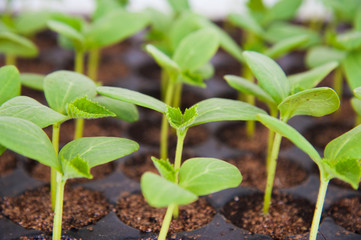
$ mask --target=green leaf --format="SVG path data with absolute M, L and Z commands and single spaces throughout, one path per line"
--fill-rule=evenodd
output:
M 257 119 L 269 129 L 278 133 L 292 141 L 295 145 L 307 154 L 308 154 L 313 161 L 317 164 L 321 164 L 321 157 L 317 151 L 299 132 L 289 125 L 275 118 L 268 115 L 262 114 L 258 114 Z
M 194 71 L 201 67 L 209 61 L 217 51 L 219 44 L 218 38 L 218 34 L 214 30 L 205 28 L 197 31 L 190 34 L 181 41 L 179 45 L 175 51 L 173 56 L 173 60 L 177 63 L 182 70 Z
M 70 160 L 61 159 L 62 166 L 63 172 L 63 178 L 66 179 L 77 178 L 81 178 L 83 177 L 91 179 L 93 177 L 90 172 L 90 168 L 87 161 L 86 161 L 78 156 L 77 156 Z
M 237 120 L 256 120 L 256 115 L 259 113 L 265 113 L 265 111 L 254 106 L 240 101 L 227 99 L 217 98 L 212 98 L 201 101 L 197 105 L 198 115 L 192 123 L 191 126 L 199 125 L 205 123 L 218 121 Z
M 0 68 L 0 106 L 5 102 L 10 99 L 16 96 L 20 95 L 20 89 L 21 87 L 20 82 L 19 73 L 16 67 L 12 66 L 4 66 Z
M 355 30 L 357 31 L 361 31 L 361 7 L 359 7 L 357 11 L 356 17 L 355 17 L 353 25 Z
M 91 119 L 105 117 L 112 117 L 116 116 L 114 113 L 106 109 L 106 108 L 99 104 L 90 100 L 85 96 L 85 97 L 78 98 L 72 102 L 67 104 L 66 107 L 67 116 L 71 118 L 78 118 Z
M 354 189 L 358 189 L 361 176 L 361 167 L 359 159 L 340 159 L 335 162 L 333 166 L 329 166 L 328 170 L 333 176 L 346 182 L 351 184 Z M 329 159 L 325 159 L 326 162 Z
M 289 20 L 295 17 L 296 13 L 297 13 L 298 9 L 302 3 L 302 0 L 291 0 L 293 1 L 285 0 L 281 0 L 277 2 L 267 11 L 266 17 L 265 15 L 266 22 L 269 22 L 279 20 Z
M 169 122 L 171 126 L 177 129 L 184 128 L 188 128 L 188 126 L 192 124 L 198 114 L 197 109 L 197 105 L 195 105 L 190 108 L 185 110 L 184 114 L 183 115 L 179 108 L 175 108 L 168 106 L 167 108 L 166 115 Z
M 121 7 L 125 7 L 125 6 L 128 2 L 127 0 L 123 1 L 105 0 L 96 0 L 96 7 L 93 13 L 92 14 L 92 19 L 95 20 L 99 19 L 107 14 L 112 11 L 117 9 Z
M 174 53 L 174 51 L 182 40 L 184 38 L 191 33 L 199 29 L 200 27 L 198 23 L 200 16 L 195 14 L 191 12 L 182 12 L 182 13 L 178 18 L 177 17 L 172 25 L 172 26 L 169 30 L 169 40 L 171 49 Z
M 338 35 L 337 37 L 337 41 L 345 50 L 349 51 L 354 50 L 360 47 L 361 45 L 361 31 L 351 31 L 349 32 L 343 33 Z
M 48 75 L 44 78 L 44 90 L 45 96 L 49 106 L 54 110 L 62 114 L 66 115 L 66 105 L 81 97 L 88 96 L 88 98 L 93 98 L 96 94 L 96 85 L 92 80 L 85 76 L 81 74 L 74 72 L 61 70 L 52 73 Z
M 21 72 L 20 77 L 21 84 L 27 87 L 37 90 L 43 91 L 43 84 L 45 76 L 41 74 L 27 73 L 22 73 Z
M 38 50 L 36 46 L 29 40 L 26 38 L 11 32 L 1 32 L 0 35 L 0 53 L 3 53 L 7 55 L 13 55 L 23 57 L 34 57 L 38 54 Z
M 96 21 L 91 25 L 89 30 L 86 35 L 87 46 L 90 48 L 100 48 L 114 44 L 123 40 L 133 35 L 141 30 L 145 28 L 148 23 L 148 19 L 146 14 L 140 13 L 130 12 L 123 9 L 118 9 L 112 11 L 105 16 L 101 18 Z
M 187 10 L 190 10 L 190 6 L 188 0 L 167 0 L 170 6 L 172 7 L 173 11 L 177 13 L 180 12 Z
M 192 192 L 197 195 L 205 195 L 229 188 L 236 187 L 240 184 L 242 180 L 242 176 L 237 167 L 224 161 L 218 159 L 212 158 L 191 158 L 184 162 L 181 167 L 179 173 L 179 185 L 187 190 Z
M 59 159 L 69 161 L 73 159 L 77 156 L 87 162 L 90 168 L 99 165 L 112 161 L 127 155 L 139 149 L 139 145 L 135 142 L 124 138 L 108 137 L 84 137 L 75 140 L 69 143 L 63 147 L 59 153 Z
M 320 82 L 333 70 L 339 65 L 338 62 L 329 62 L 331 63 L 326 63 L 318 67 L 312 69 L 305 72 L 300 73 L 288 76 L 288 78 L 291 84 L 292 92 L 295 92 L 296 89 L 306 90 L 314 87 Z
M 278 42 L 270 48 L 265 51 L 264 54 L 274 59 L 279 58 L 296 48 L 299 47 L 305 43 L 310 39 L 307 35 L 299 35 L 301 36 L 296 36 L 287 38 Z
M 245 79 L 241 77 L 233 75 L 226 75 L 224 78 L 231 87 L 243 93 L 250 94 L 254 96 L 258 99 L 270 105 L 275 106 L 276 104 L 275 102 L 270 95 L 261 88 L 256 84 L 247 79 Z
M 152 55 L 152 56 L 160 66 L 166 70 L 167 70 L 168 73 L 178 73 L 180 70 L 178 64 L 161 51 L 154 46 L 150 44 L 147 44 L 145 48 L 148 53 Z
M 102 95 L 107 97 L 122 101 L 135 104 L 144 107 L 149 108 L 162 113 L 165 113 L 167 109 L 167 105 L 161 101 L 157 99 L 147 95 L 134 91 L 122 88 L 114 87 L 97 87 L 97 92 Z
M 263 29 L 262 27 L 253 16 L 247 13 L 243 13 L 241 14 L 231 14 L 227 16 L 227 19 L 234 25 L 242 29 L 244 29 L 255 34 L 259 35 L 259 36 L 263 35 Z
M 351 104 L 354 110 L 358 116 L 361 116 L 361 99 L 357 98 L 355 98 L 355 97 L 351 99 Z
M 306 59 L 306 65 L 311 68 L 314 68 L 323 65 L 327 63 L 336 61 L 337 62 L 341 62 L 346 56 L 346 52 L 324 46 L 318 46 L 313 48 L 312 48 L 307 52 Z
M 361 51 L 353 51 L 349 53 L 345 59 L 342 64 L 344 70 L 346 75 L 346 79 L 351 90 L 361 86 L 361 67 L 360 69 L 361 61 Z
M 187 70 L 182 72 L 180 73 L 182 74 L 178 75 L 177 81 L 191 85 L 204 88 L 206 87 L 206 85 L 203 80 L 203 76 L 199 73 L 197 73 L 198 71 L 191 72 Z
M 146 200 L 151 206 L 159 208 L 168 206 L 172 204 L 182 205 L 186 205 L 197 200 L 198 196 L 174 183 L 167 180 L 153 173 L 147 172 L 141 176 L 141 189 L 144 196 Z
M 43 128 L 66 120 L 67 116 L 61 114 L 43 105 L 37 101 L 29 97 L 25 96 L 17 96 L 4 103 L 0 108 L 0 116 L 7 116 L 21 118 L 32 122 L 41 128 Z
M 212 77 L 214 74 L 214 70 L 215 72 L 213 65 L 209 63 L 207 63 L 201 67 L 194 72 L 194 73 L 198 75 L 203 79 L 208 79 Z
M 14 21 L 15 28 L 17 33 L 23 35 L 32 35 L 40 31 L 45 29 L 47 25 L 46 24 L 49 19 L 50 19 L 51 15 L 51 13 L 47 11 L 34 11 L 30 12 L 23 12 L 17 16 L 17 17 Z
M 326 145 L 324 153 L 324 157 L 329 161 L 332 167 L 336 161 L 343 159 L 361 159 L 361 149 L 359 146 L 361 139 L 361 124 L 351 130 L 336 138 Z
M 137 109 L 135 105 L 129 103 L 123 102 L 106 97 L 102 96 L 98 96 L 93 99 L 93 100 L 112 112 L 116 115 L 116 118 L 129 122 L 134 122 L 139 120 L 139 114 Z
M 299 115 L 306 115 L 319 117 L 324 115 L 329 114 L 335 111 L 339 108 L 340 102 L 339 98 L 337 94 L 333 89 L 326 87 L 322 87 L 318 88 L 314 88 L 305 90 L 292 95 L 284 99 L 284 100 L 278 107 L 282 119 L 289 119 L 294 116 Z
M 164 160 L 162 159 L 158 159 L 154 157 L 151 157 L 152 160 L 154 165 L 157 169 L 161 176 L 165 178 L 165 179 L 174 183 L 176 182 L 176 171 L 173 166 L 169 161 L 168 159 Z
M 72 41 L 76 50 L 81 51 L 83 51 L 85 47 L 84 44 L 85 44 L 85 40 L 83 34 L 79 30 L 74 28 L 72 25 L 68 25 L 67 22 L 62 22 L 58 20 L 49 20 L 48 23 L 48 27 L 52 30 L 64 36 Z
M 36 160 L 43 164 L 54 168 L 61 172 L 61 166 L 57 159 L 56 154 L 52 145 L 48 137 L 43 130 L 33 123 L 26 120 L 13 117 L 0 116 L 0 145 L 20 154 L 32 159 Z
M 6 149 L 7 148 L 1 145 L 0 146 L 0 157 L 5 151 Z
M 279 104 L 285 98 L 289 95 L 290 91 L 290 84 L 284 72 L 276 62 L 270 58 L 257 52 L 245 51 L 243 55 L 248 65 L 259 82 L 259 86 L 270 95 L 277 104 Z
M 361 87 L 358 87 L 354 89 L 354 95 L 359 99 L 361 99 Z

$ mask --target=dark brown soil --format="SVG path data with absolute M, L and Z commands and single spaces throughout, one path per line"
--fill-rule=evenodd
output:
M 305 200 L 299 199 L 295 199 L 288 195 L 284 195 L 276 194 L 272 196 L 272 202 L 268 216 L 262 216 L 263 200 L 263 194 L 257 194 L 248 196 L 236 197 L 231 202 L 227 203 L 223 210 L 225 216 L 235 225 L 248 230 L 253 233 L 269 235 L 274 239 L 283 239 L 287 236 L 301 234 L 309 231 L 312 220 L 314 208 L 310 203 Z
M 228 163 L 229 162 L 239 168 L 242 174 L 243 178 L 241 185 L 251 187 L 255 187 L 263 192 L 266 186 L 267 176 L 266 168 L 265 157 L 261 157 L 253 154 L 248 154 L 246 155 L 228 159 Z M 291 161 L 284 159 L 278 159 L 276 173 L 274 183 L 274 189 L 280 189 L 294 186 L 299 184 L 303 182 L 307 177 L 307 173 L 302 167 Z
M 129 72 L 129 68 L 128 67 L 119 57 L 117 58 L 102 57 L 101 60 L 99 67 L 98 74 L 98 80 L 104 85 L 109 85 L 113 84 L 119 80 L 121 78 L 123 78 L 127 76 Z
M 6 150 L 0 157 L 0 176 L 4 176 L 10 173 L 17 167 L 17 163 L 16 156 L 13 152 Z
M 147 62 L 138 68 L 138 72 L 140 75 L 141 76 L 149 80 L 158 80 L 160 84 L 161 74 L 161 69 L 154 61 L 151 61 Z
M 162 221 L 166 211 L 166 208 L 157 209 L 149 206 L 142 195 L 138 194 L 134 194 L 120 199 L 116 206 L 115 212 L 122 221 L 127 224 L 144 232 L 159 232 L 160 230 Z M 205 199 L 201 198 L 199 200 L 186 206 L 181 206 L 179 210 L 179 219 L 172 220 L 169 230 L 169 234 L 177 232 L 189 231 L 197 229 L 205 225 L 211 221 L 216 213 L 216 211 L 207 203 Z
M 129 131 L 130 138 L 141 144 L 153 146 L 159 146 L 160 138 L 160 132 L 161 118 L 156 119 L 140 121 L 131 125 Z M 207 130 L 204 126 L 199 125 L 189 129 L 184 142 L 184 146 L 195 146 L 206 141 L 208 138 L 209 134 Z M 175 147 L 177 139 L 175 134 L 171 127 L 168 132 L 169 135 L 168 141 L 169 147 Z
M 328 211 L 328 215 L 329 215 L 334 219 L 337 224 L 342 226 L 346 229 L 355 233 L 360 234 L 361 234 L 361 197 L 359 196 L 360 197 L 347 198 L 340 201 L 331 207 L 332 208 Z
M 104 164 L 91 168 L 91 173 L 93 176 L 93 179 L 81 178 L 72 179 L 68 180 L 68 184 L 76 183 L 80 183 L 101 179 L 107 176 L 112 173 L 115 169 L 115 164 L 114 162 L 110 162 L 105 164 Z M 45 181 L 43 182 L 49 183 L 50 181 L 50 168 L 33 160 L 29 160 L 29 161 L 26 168 L 30 175 L 32 177 L 38 180 Z
M 51 209 L 49 187 L 42 187 L 34 191 L 25 192 L 23 194 L 13 198 L 6 196 L 1 204 L 1 213 L 11 220 L 26 228 L 39 230 L 43 231 L 47 234 L 51 234 L 54 214 Z M 76 188 L 66 188 L 65 191 L 63 213 L 63 230 L 68 230 L 72 228 L 80 228 L 96 222 L 109 213 L 111 207 L 103 195 L 97 192 L 78 187 Z
M 268 141 L 268 129 L 261 125 L 257 124 L 256 125 L 254 136 L 253 138 L 249 138 L 247 135 L 245 122 L 232 122 L 234 123 L 227 124 L 220 128 L 216 133 L 216 137 L 223 143 L 230 147 L 242 149 L 251 151 L 257 153 L 262 154 L 266 154 Z M 288 139 L 282 138 L 281 148 L 286 148 L 292 146 L 292 144 Z

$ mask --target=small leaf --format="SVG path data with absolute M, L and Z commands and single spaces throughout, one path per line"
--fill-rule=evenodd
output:
M 270 22 L 278 20 L 289 20 L 295 17 L 296 14 L 298 9 L 302 3 L 302 0 L 291 0 L 293 1 L 285 0 L 281 0 L 277 2 L 267 11 L 265 18 L 267 22 Z
M 172 59 L 177 63 L 182 70 L 194 71 L 201 67 L 209 61 L 217 51 L 219 43 L 218 38 L 218 34 L 212 29 L 205 28 L 197 31 L 190 34 L 181 41 L 179 45 L 175 51 Z
M 145 48 L 148 53 L 152 55 L 152 56 L 160 66 L 168 71 L 168 73 L 178 73 L 180 70 L 178 64 L 161 51 L 154 46 L 150 44 L 147 44 Z
M 276 104 L 272 97 L 256 84 L 252 82 L 251 81 L 238 76 L 232 75 L 226 75 L 224 78 L 231 87 L 243 93 L 250 94 L 254 96 L 258 99 L 270 105 L 275 106 Z
M 278 42 L 270 48 L 265 51 L 264 54 L 274 59 L 279 58 L 296 48 L 301 46 L 309 40 L 309 37 L 306 35 L 299 35 L 301 36 L 296 36 L 287 38 Z
M 16 96 L 20 95 L 20 86 L 21 88 L 20 82 L 19 73 L 15 66 L 4 66 L 0 68 L 0 106 L 5 102 L 10 99 Z
M 123 102 L 106 97 L 102 96 L 98 96 L 93 99 L 93 101 L 97 102 L 101 105 L 115 114 L 117 118 L 128 122 L 134 122 L 139 120 L 139 114 L 137 109 L 135 105 L 129 103 Z
M 45 96 L 49 106 L 54 110 L 62 114 L 66 114 L 66 105 L 81 97 L 87 96 L 91 98 L 95 97 L 96 93 L 96 86 L 92 80 L 85 76 L 81 74 L 74 72 L 61 70 L 52 73 L 48 75 L 44 78 L 44 90 Z
M 354 89 L 354 94 L 357 98 L 361 100 L 361 87 L 358 87 Z
M 348 84 L 352 90 L 356 88 L 361 86 L 361 77 L 360 79 L 361 74 L 361 70 L 360 66 L 361 62 L 361 52 L 360 50 L 358 51 L 353 51 L 349 53 L 343 62 L 342 65 L 343 66 Z
M 71 118 L 78 118 L 91 119 L 105 117 L 112 117 L 116 116 L 114 113 L 106 109 L 106 108 L 99 104 L 91 101 L 85 96 L 85 97 L 78 98 L 72 102 L 67 104 L 66 107 L 67 116 Z
M 285 74 L 279 65 L 273 60 L 266 56 L 256 52 L 246 51 L 243 54 L 248 65 L 259 82 L 259 86 L 271 96 L 272 96 L 273 100 L 278 104 L 285 98 L 289 95 L 290 89 L 290 85 L 288 80 Z
M 354 110 L 358 116 L 361 116 L 361 99 L 357 98 L 355 98 L 355 97 L 351 99 L 351 104 Z
M 236 187 L 240 184 L 242 180 L 242 176 L 237 167 L 224 161 L 218 159 L 212 158 L 191 158 L 184 162 L 181 167 L 179 173 L 179 185 L 184 188 L 190 191 L 199 196 L 201 195 L 205 195 L 232 187 Z
M 162 113 L 165 113 L 167 109 L 167 105 L 161 101 L 157 99 L 147 95 L 134 91 L 122 88 L 114 87 L 97 87 L 97 92 L 102 95 L 107 97 L 122 101 L 135 104 L 144 107 L 149 108 Z
M 316 150 L 299 132 L 289 125 L 273 117 L 263 114 L 258 114 L 257 119 L 269 129 L 278 133 L 292 141 L 295 145 L 309 155 L 312 160 L 317 164 L 321 164 L 321 158 L 317 151 Z
M 86 161 L 78 156 L 77 156 L 70 160 L 68 160 L 62 159 L 61 163 L 62 163 L 63 174 L 65 179 L 78 178 L 83 178 L 83 177 L 91 179 L 93 177 L 90 172 L 90 168 L 87 161 Z
M 186 11 L 182 12 L 180 16 L 175 19 L 173 23 L 171 29 L 170 27 L 168 35 L 169 40 L 171 49 L 173 52 L 178 47 L 180 42 L 188 35 L 193 32 L 197 30 L 199 30 L 200 27 L 198 23 L 200 16 L 199 15 L 192 12 Z
M 234 25 L 242 29 L 244 29 L 251 32 L 256 34 L 260 36 L 263 34 L 263 29 L 262 27 L 257 21 L 253 16 L 247 13 L 244 13 L 240 14 L 232 14 L 228 15 L 227 19 Z
M 61 172 L 61 168 L 60 164 L 57 159 L 56 154 L 52 145 L 48 137 L 43 130 L 33 123 L 29 121 L 23 119 L 12 117 L 0 116 L 0 145 L 20 154 L 32 159 L 36 160 L 43 164 L 54 168 Z
M 177 13 L 180 12 L 187 10 L 190 10 L 190 6 L 188 0 L 167 0 L 170 6 L 172 7 L 173 11 Z
M 51 18 L 51 13 L 47 11 L 32 11 L 30 12 L 23 12 L 17 16 L 14 22 L 16 32 L 22 35 L 31 35 L 45 29 L 47 21 Z
M 45 76 L 41 74 L 27 73 L 21 73 L 20 76 L 20 80 L 22 85 L 33 89 L 43 91 L 43 86 L 44 78 Z
M 344 33 L 338 35 L 337 38 L 337 43 L 341 46 L 346 50 L 349 51 L 354 50 L 360 47 L 361 45 L 361 31 L 352 31 Z
M 167 107 L 167 110 L 166 115 L 171 126 L 177 129 L 178 129 L 182 128 L 187 129 L 189 125 L 191 125 L 198 114 L 197 109 L 197 105 L 195 105 L 190 108 L 185 110 L 184 114 L 183 115 L 179 108 Z
M 198 115 L 193 122 L 191 126 L 199 125 L 205 123 L 218 121 L 239 120 L 256 120 L 256 115 L 259 113 L 265 113 L 265 111 L 254 106 L 240 101 L 227 99 L 217 98 L 212 98 L 201 101 L 197 105 Z
M 172 204 L 182 205 L 186 205 L 197 200 L 198 196 L 174 183 L 167 180 L 153 173 L 147 172 L 141 176 L 141 189 L 144 196 L 146 200 L 151 206 L 159 208 L 168 206 Z
M 163 177 L 167 180 L 175 183 L 176 181 L 176 172 L 173 166 L 169 161 L 168 159 L 164 160 L 162 159 L 158 159 L 154 157 L 151 157 L 152 160 L 154 165 L 157 169 L 158 171 L 161 175 Z
M 62 148 L 59 154 L 59 159 L 70 160 L 68 159 L 73 159 L 78 156 L 82 159 L 88 162 L 89 168 L 112 161 L 127 155 L 137 150 L 139 146 L 136 142 L 126 139 L 122 138 L 110 137 L 84 137 L 75 140 L 69 143 Z
M 333 175 L 338 178 L 346 182 L 351 184 L 354 189 L 358 189 L 361 176 L 361 167 L 359 159 L 342 159 L 337 161 L 333 167 Z
M 7 116 L 21 118 L 32 122 L 41 128 L 47 127 L 47 126 L 55 124 L 59 122 L 62 122 L 68 119 L 68 117 L 57 112 L 43 105 L 37 101 L 29 97 L 25 96 L 19 96 L 14 98 L 13 98 L 3 104 L 0 108 L 0 116 Z
M 337 94 L 333 89 L 326 87 L 322 87 L 318 88 L 315 88 L 302 91 L 285 98 L 283 102 L 278 106 L 280 113 L 281 118 L 285 120 L 297 115 L 304 115 L 315 116 L 319 117 L 324 115 L 329 114 L 335 111 L 339 108 L 340 102 L 339 98 Z
M 73 25 L 66 24 L 69 22 L 64 22 L 57 20 L 49 20 L 48 23 L 48 27 L 52 30 L 64 36 L 72 41 L 76 50 L 84 50 L 84 47 L 85 41 L 84 37 L 80 31 L 72 26 Z
M 188 70 L 181 72 L 181 73 L 178 77 L 178 81 L 180 81 L 180 82 L 195 86 L 202 87 L 202 88 L 206 87 L 206 85 L 203 81 L 203 79 L 202 75 L 197 73 L 197 71 L 193 72 L 190 72 Z
M 307 52 L 306 59 L 306 65 L 311 68 L 314 68 L 323 65 L 327 63 L 336 61 L 337 62 L 341 62 L 346 56 L 346 52 L 342 51 L 328 47 L 323 46 L 319 46 L 317 47 L 312 48 Z
M 291 84 L 292 92 L 295 92 L 296 89 L 306 90 L 314 87 L 320 82 L 333 70 L 337 67 L 338 67 L 338 63 L 336 62 L 328 62 L 330 63 L 325 63 L 325 64 L 318 67 L 312 69 L 308 71 L 288 76 L 288 78 Z
M 11 32 L 1 32 L 0 35 L 0 52 L 6 54 L 18 56 L 23 57 L 34 57 L 38 54 L 38 50 L 36 46 L 29 40 L 26 38 Z

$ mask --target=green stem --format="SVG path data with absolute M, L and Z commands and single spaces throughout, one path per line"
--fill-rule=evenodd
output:
M 163 114 L 161 126 L 160 153 L 161 159 L 167 159 L 168 155 L 168 132 L 169 124 L 167 118 L 165 114 Z M 169 81 L 166 94 L 165 103 L 169 106 L 171 102 L 174 89 L 174 84 L 170 81 Z
M 268 138 L 267 152 L 266 165 L 267 172 L 270 170 L 268 170 L 270 163 L 270 162 L 272 151 L 273 142 L 275 134 L 275 132 L 269 129 Z M 270 107 L 270 115 L 273 117 L 277 118 L 277 112 L 278 114 L 277 107 L 275 108 L 271 106 Z
M 88 74 L 89 78 L 93 80 L 94 82 L 98 84 L 98 82 L 100 86 L 102 84 L 97 80 L 98 74 L 99 62 L 100 58 L 100 50 L 98 49 L 93 49 L 89 51 L 88 69 Z
M 16 63 L 16 56 L 11 54 L 6 54 L 5 57 L 5 65 L 14 65 L 15 67 Z
M 175 204 L 172 204 L 168 206 L 165 216 L 163 220 L 162 225 L 158 238 L 158 240 L 165 240 L 167 235 L 168 231 L 172 218 L 172 213 L 175 206 Z
M 342 83 L 343 85 L 343 76 L 341 67 L 339 67 L 335 69 L 334 74 L 334 79 L 333 88 L 336 92 L 340 98 L 341 100 L 342 98 L 342 94 L 343 88 Z
M 181 83 L 177 83 L 175 86 L 174 94 L 172 103 L 172 107 L 178 108 L 179 107 L 180 107 L 182 91 L 183 84 Z
M 82 137 L 83 133 L 84 123 L 84 119 L 78 118 L 76 119 L 75 120 L 75 125 L 74 140 Z
M 66 181 L 67 180 L 63 180 L 63 176 L 62 174 L 58 172 L 57 175 L 57 183 L 56 194 L 55 211 L 53 223 L 53 232 L 52 239 L 55 240 L 60 240 L 61 236 L 62 227 L 62 223 L 63 203 L 64 189 Z
M 53 212 L 55 208 L 56 191 L 57 187 L 57 178 L 56 180 L 57 171 L 53 168 L 51 168 L 50 186 L 51 194 L 51 202 Z M 60 123 L 57 123 L 53 125 L 52 134 L 52 144 L 55 151 L 56 155 L 58 155 L 59 149 L 59 139 L 60 127 Z
M 326 195 L 326 194 L 329 181 L 330 180 L 324 181 L 321 176 L 319 191 L 318 195 L 315 209 L 312 223 L 311 227 L 309 240 L 316 240 L 317 235 L 319 227 L 321 217 L 323 208 L 324 202 Z M 322 172 L 321 175 L 322 177 Z
M 255 127 L 255 121 L 246 121 L 246 133 L 248 138 L 251 139 L 254 137 Z M 250 82 L 254 82 L 254 78 L 252 72 L 248 66 L 244 65 L 243 70 L 243 74 L 244 78 L 248 79 Z M 255 98 L 254 96 L 250 94 L 246 94 L 244 98 L 245 98 L 245 101 L 251 105 L 255 105 Z
M 161 72 L 161 98 L 164 102 L 165 101 L 167 88 L 168 86 L 169 81 L 169 77 L 166 71 L 162 69 Z
M 276 132 L 273 144 L 271 157 L 267 174 L 267 180 L 264 198 L 263 213 L 264 216 L 268 215 L 270 204 L 273 186 L 274 179 L 276 170 L 277 160 L 282 136 Z
M 76 51 L 75 54 L 75 67 L 74 65 L 75 72 L 82 73 L 84 72 L 84 53 L 81 51 Z

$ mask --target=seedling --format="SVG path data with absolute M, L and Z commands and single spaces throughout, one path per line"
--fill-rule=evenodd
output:
M 331 63 L 304 73 L 291 76 L 288 79 L 285 74 L 278 64 L 270 58 L 259 53 L 248 51 L 244 51 L 244 57 L 249 67 L 258 80 L 258 85 L 247 80 L 236 76 L 226 76 L 225 78 L 231 86 L 238 90 L 255 96 L 259 99 L 267 104 L 270 110 L 270 116 L 277 117 L 285 123 L 294 116 L 299 115 L 321 116 L 334 112 L 339 106 L 339 99 L 336 93 L 332 89 L 324 87 L 318 88 L 312 88 L 338 64 Z M 276 134 L 272 131 L 269 132 L 267 159 L 267 183 L 265 191 L 263 212 L 264 216 L 268 214 L 276 167 L 278 154 L 281 141 L 281 135 Z
M 55 213 L 54 218 L 52 239 L 56 240 L 60 240 L 62 224 L 63 197 L 65 184 L 68 179 L 84 177 L 88 178 L 92 178 L 90 171 L 92 167 L 109 162 L 129 154 L 135 151 L 139 148 L 138 144 L 133 141 L 127 139 L 110 137 L 101 137 L 83 138 L 75 140 L 65 145 L 59 153 L 55 151 L 47 135 L 36 125 L 26 120 L 10 117 L 6 117 L 0 116 L 0 136 L 1 134 L 0 144 L 12 150 L 35 160 L 56 170 L 57 185 L 56 190 Z
M 313 219 L 310 232 L 310 240 L 315 240 L 317 235 L 324 202 L 329 181 L 334 178 L 337 178 L 351 184 L 353 188 L 357 189 L 361 178 L 361 149 L 359 145 L 361 138 L 361 124 L 327 144 L 324 151 L 324 157 L 322 158 L 314 147 L 299 133 L 295 129 L 283 122 L 275 118 L 261 114 L 256 117 L 264 124 L 264 125 L 281 135 L 290 139 L 293 143 L 310 156 L 311 159 L 317 164 L 320 174 L 320 185 Z
M 209 122 L 232 120 L 255 120 L 256 113 L 264 111 L 246 103 L 234 100 L 217 98 L 213 98 L 202 101 L 188 109 L 186 109 L 183 115 L 179 108 L 174 108 L 155 98 L 133 91 L 125 89 L 112 87 L 98 87 L 97 91 L 102 95 L 122 101 L 124 101 L 155 110 L 165 115 L 170 125 L 176 130 L 177 136 L 177 144 L 174 165 L 173 167 L 167 160 L 153 158 L 153 162 L 163 177 L 163 178 L 151 173 L 146 173 L 142 176 L 141 183 L 142 190 L 146 199 L 152 206 L 159 207 L 168 207 L 159 237 L 159 239 L 165 239 L 172 216 L 178 217 L 178 204 L 184 205 L 196 200 L 197 196 L 204 195 L 227 188 L 237 186 L 241 181 L 241 176 L 238 170 L 233 166 L 220 160 L 212 158 L 193 158 L 181 163 L 183 147 L 183 143 L 187 132 L 190 127 Z

